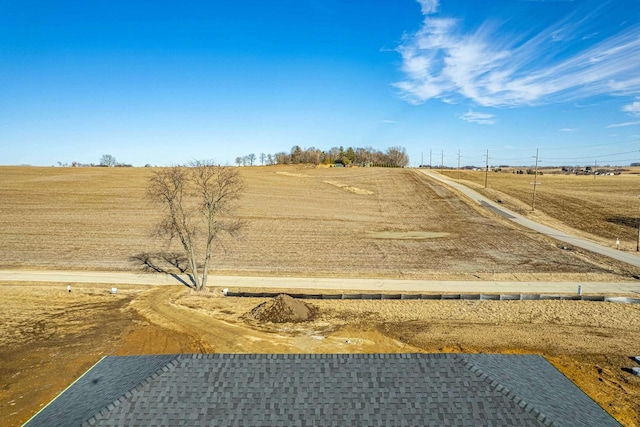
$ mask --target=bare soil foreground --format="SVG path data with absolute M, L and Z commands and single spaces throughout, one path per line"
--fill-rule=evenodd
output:
M 180 286 L 119 286 L 117 295 L 110 294 L 108 285 L 74 285 L 72 293 L 67 293 L 65 284 L 3 284 L 0 288 L 0 425 L 19 426 L 104 355 L 176 353 L 368 353 L 391 352 L 470 352 L 535 353 L 543 355 L 625 426 L 640 426 L 640 378 L 627 372 L 636 364 L 627 356 L 640 354 L 640 308 L 636 305 L 574 301 L 459 301 L 398 300 L 366 301 L 344 300 L 313 300 L 312 321 L 273 323 L 256 320 L 255 310 L 265 299 L 222 297 L 219 288 L 198 295 Z

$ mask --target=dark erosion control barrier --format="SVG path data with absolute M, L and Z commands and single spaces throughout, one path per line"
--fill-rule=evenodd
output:
M 534 300 L 561 300 L 594 301 L 634 304 L 640 304 L 640 298 L 618 297 L 611 297 L 595 295 L 563 295 L 541 294 L 387 294 L 383 293 L 373 294 L 312 294 L 290 293 L 287 295 L 297 299 L 313 299 L 334 300 L 338 299 L 347 300 L 457 300 L 493 300 L 508 301 L 519 300 L 523 301 Z M 269 298 L 274 298 L 284 292 L 237 292 L 227 291 L 225 296 L 236 297 Z

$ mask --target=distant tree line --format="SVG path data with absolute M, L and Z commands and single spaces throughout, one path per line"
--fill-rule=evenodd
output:
M 404 147 L 397 146 L 389 147 L 385 152 L 368 147 L 348 147 L 345 151 L 344 147 L 334 147 L 329 150 L 323 151 L 314 147 L 304 149 L 297 145 L 291 148 L 290 152 L 280 152 L 273 154 L 260 153 L 259 157 L 260 165 L 291 164 L 334 165 L 351 166 L 406 167 L 409 163 L 409 158 Z M 238 166 L 253 166 L 257 164 L 256 154 L 250 154 L 242 157 L 236 157 L 235 161 Z
M 101 156 L 99 164 L 89 163 L 82 163 L 75 161 L 70 162 L 72 163 L 63 163 L 59 161 L 57 162 L 58 166 L 63 167 L 132 167 L 132 164 L 121 163 L 117 162 L 115 157 L 108 154 L 106 154 Z

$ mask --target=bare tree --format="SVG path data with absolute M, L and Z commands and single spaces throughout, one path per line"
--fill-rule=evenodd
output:
M 100 164 L 101 166 L 112 167 L 116 165 L 116 158 L 113 156 L 109 154 L 103 154 L 100 160 Z
M 265 153 L 260 153 L 260 157 L 261 165 L 264 166 L 266 158 L 267 157 Z
M 254 162 L 256 159 L 256 155 L 252 153 L 248 155 L 247 158 L 250 164 L 250 166 L 253 166 Z
M 275 154 L 274 155 L 274 163 L 277 164 L 290 164 L 291 162 L 291 156 L 284 152 L 279 152 Z
M 147 270 L 154 271 L 187 273 L 191 283 L 182 282 L 194 289 L 201 290 L 205 288 L 212 255 L 216 248 L 227 249 L 224 243 L 225 237 L 237 237 L 243 224 L 234 214 L 234 207 L 244 187 L 237 168 L 217 166 L 210 162 L 194 161 L 187 167 L 174 167 L 162 169 L 154 172 L 148 184 L 147 193 L 150 200 L 162 208 L 162 217 L 156 229 L 158 235 L 168 240 L 170 246 L 176 240 L 182 252 L 166 252 L 141 254 L 131 257 L 133 261 L 143 265 Z M 163 265 L 169 265 L 171 269 L 166 269 Z
M 408 165 L 409 161 L 408 156 L 404 147 L 398 146 L 393 147 L 389 147 L 386 154 L 388 162 L 389 162 L 389 166 L 396 167 L 404 167 Z

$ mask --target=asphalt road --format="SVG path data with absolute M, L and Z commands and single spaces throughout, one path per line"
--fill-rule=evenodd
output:
M 571 294 L 577 292 L 580 285 L 584 294 L 617 294 L 640 295 L 640 281 L 618 282 L 542 282 L 520 281 L 440 281 L 418 280 L 368 279 L 284 277 L 216 276 L 209 276 L 209 286 L 227 288 L 234 291 L 254 288 L 281 289 L 360 291 L 395 292 L 511 293 Z M 172 277 L 160 274 L 142 274 L 122 272 L 54 271 L 0 270 L 0 284 L 8 282 L 42 282 L 59 283 L 63 286 L 75 283 L 99 283 L 117 286 L 126 284 L 141 285 L 179 285 L 178 281 Z
M 436 180 L 457 190 L 477 203 L 506 218 L 525 227 L 565 243 L 627 263 L 636 267 L 640 267 L 640 256 L 631 253 L 618 250 L 595 243 L 533 221 L 505 208 L 501 205 L 485 197 L 473 190 L 461 184 L 451 180 L 437 173 L 425 170 L 419 170 L 423 173 Z

